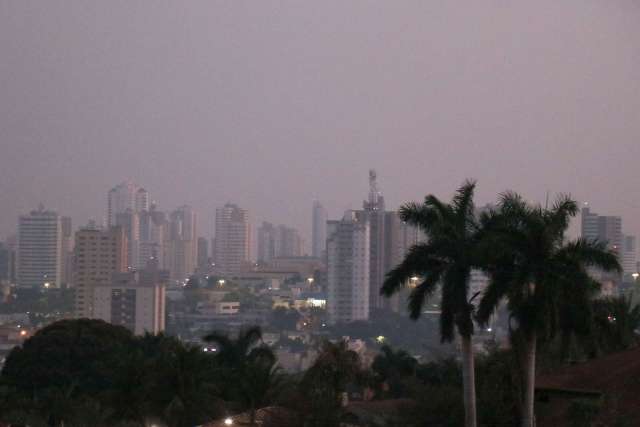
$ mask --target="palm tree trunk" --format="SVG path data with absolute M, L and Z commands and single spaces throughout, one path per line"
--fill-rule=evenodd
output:
M 461 336 L 462 352 L 462 361 L 463 389 L 465 413 L 465 427 L 476 427 L 476 406 L 475 383 L 475 377 L 474 356 L 472 342 L 472 336 Z
M 524 362 L 525 376 L 525 392 L 523 410 L 522 427 L 535 427 L 535 414 L 534 410 L 535 392 L 536 353 L 537 337 L 535 330 L 527 339 L 525 346 Z

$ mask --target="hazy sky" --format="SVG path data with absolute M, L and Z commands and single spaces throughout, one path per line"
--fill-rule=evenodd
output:
M 198 209 L 201 234 L 210 235 L 214 208 L 230 200 L 250 209 L 254 219 L 297 225 L 308 235 L 312 199 L 322 200 L 334 218 L 347 208 L 358 208 L 367 192 L 367 169 L 375 167 L 389 208 L 431 192 L 447 198 L 466 176 L 479 179 L 478 203 L 490 202 L 500 190 L 513 189 L 534 200 L 543 200 L 546 192 L 571 192 L 579 201 L 589 200 L 597 213 L 622 215 L 625 230 L 640 234 L 640 7 L 639 1 L 559 0 L 458 2 L 450 1 L 188 1 L 0 1 L 0 237 L 15 231 L 17 216 L 41 203 L 73 216 L 76 225 L 105 217 L 107 190 L 128 177 L 147 188 L 163 210 L 187 203 Z

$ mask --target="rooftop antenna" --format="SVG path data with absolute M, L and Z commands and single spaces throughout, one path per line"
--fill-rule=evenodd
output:
M 370 169 L 369 172 L 369 186 L 370 190 L 369 195 L 369 203 L 373 204 L 377 203 L 378 199 L 379 193 L 377 185 L 377 174 L 375 170 L 376 169 Z
M 549 196 L 549 192 L 547 189 L 546 194 L 545 205 L 545 209 L 548 209 Z

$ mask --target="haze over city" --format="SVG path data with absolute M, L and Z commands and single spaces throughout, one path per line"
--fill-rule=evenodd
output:
M 0 237 L 15 232 L 17 217 L 42 203 L 81 224 L 106 217 L 106 191 L 128 178 L 145 187 L 163 210 L 190 203 L 199 215 L 199 233 L 211 235 L 215 208 L 231 200 L 250 210 L 255 225 L 263 220 L 294 225 L 310 240 L 310 207 L 313 199 L 320 199 L 334 218 L 349 208 L 359 208 L 367 193 L 367 170 L 375 167 L 389 208 L 409 200 L 421 200 L 427 191 L 448 198 L 466 176 L 479 180 L 477 204 L 493 201 L 498 192 L 511 188 L 536 201 L 544 201 L 545 193 L 568 192 L 602 214 L 623 216 L 625 232 L 639 234 L 638 163 L 640 156 L 640 25 L 640 5 L 633 1 L 540 1 L 521 4 L 498 2 L 458 5 L 453 2 L 190 2 L 189 6 L 140 2 L 0 2 Z

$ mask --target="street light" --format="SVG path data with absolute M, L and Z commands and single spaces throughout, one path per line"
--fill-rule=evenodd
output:
M 219 279 L 218 282 L 219 286 L 221 287 L 225 284 L 225 280 L 223 279 Z
M 411 288 L 415 288 L 419 279 L 417 276 L 414 276 L 410 278 L 410 286 Z
M 640 273 L 636 272 L 634 273 L 631 274 L 631 275 L 634 280 L 634 281 L 638 279 L 639 276 L 640 278 Z
M 227 425 L 232 425 L 233 423 L 233 422 L 232 418 L 228 417 L 224 420 L 224 424 Z

